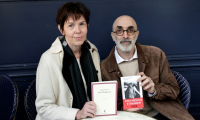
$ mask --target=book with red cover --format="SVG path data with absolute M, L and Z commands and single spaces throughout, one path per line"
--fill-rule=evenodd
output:
M 97 113 L 96 111 L 96 116 L 100 116 L 113 115 L 117 115 L 117 95 L 118 85 L 117 81 L 105 81 L 103 82 L 92 82 L 92 100 L 96 105 Z
M 137 80 L 142 76 L 127 76 L 125 77 L 121 77 L 121 83 L 122 91 L 123 103 L 123 107 L 124 111 L 126 109 L 138 108 L 142 108 L 144 107 L 143 98 L 143 91 L 141 85 L 140 87 L 141 82 L 137 82 Z

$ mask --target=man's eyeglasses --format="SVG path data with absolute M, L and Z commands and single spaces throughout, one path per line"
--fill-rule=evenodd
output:
M 134 30 L 134 28 L 129 28 L 126 30 L 123 30 L 123 28 L 119 28 L 114 32 L 112 33 L 115 33 L 120 36 L 121 36 L 125 33 L 123 32 L 126 31 L 129 36 L 134 34 L 134 33 L 138 31 L 139 30 Z

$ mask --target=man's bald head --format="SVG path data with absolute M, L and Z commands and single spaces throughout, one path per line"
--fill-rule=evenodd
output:
M 137 31 L 137 25 L 134 19 L 131 17 L 127 15 L 123 15 L 119 17 L 114 21 L 113 26 L 113 31 L 115 31 L 117 27 L 118 26 L 122 26 L 123 28 L 126 27 L 133 26 L 135 31 L 136 29 Z
M 137 25 L 134 19 L 131 17 L 127 15 L 123 15 L 119 17 L 114 21 L 113 26 L 113 31 L 111 32 L 111 36 L 116 45 L 118 49 L 119 54 L 121 54 L 122 56 L 120 57 L 122 57 L 125 52 L 126 54 L 128 53 L 133 54 L 135 49 L 135 43 L 138 37 L 139 33 L 138 28 L 137 30 Z M 125 60 L 127 58 L 125 57 L 124 57 Z

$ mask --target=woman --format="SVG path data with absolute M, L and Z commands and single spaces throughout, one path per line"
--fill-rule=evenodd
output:
M 86 39 L 87 31 L 88 31 L 90 11 L 85 6 L 85 5 L 79 2 L 73 3 L 74 2 L 69 2 L 65 4 L 58 10 L 56 19 L 58 26 L 58 28 L 63 36 L 57 38 L 49 49 L 42 55 L 37 69 L 36 82 L 36 90 L 37 96 L 35 104 L 38 113 L 36 119 L 37 120 L 41 120 L 50 119 L 54 120 L 59 119 L 59 120 L 78 119 L 89 117 L 94 117 L 96 112 L 96 108 L 95 104 L 91 100 L 91 82 L 101 81 L 100 64 L 100 60 L 98 52 L 96 47 Z

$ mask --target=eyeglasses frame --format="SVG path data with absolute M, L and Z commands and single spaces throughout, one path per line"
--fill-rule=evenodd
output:
M 119 35 L 115 32 L 114 31 L 112 32 L 118 35 L 118 36 L 122 36 L 124 33 L 124 31 L 126 31 L 129 36 L 131 36 L 132 35 L 139 30 L 134 30 L 134 33 L 132 34 L 130 35 L 129 35 L 127 31 L 128 31 L 128 29 L 126 30 L 123 30 L 123 34 L 121 35 Z

